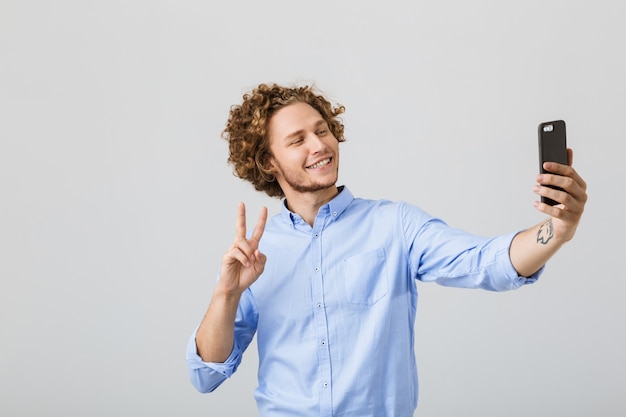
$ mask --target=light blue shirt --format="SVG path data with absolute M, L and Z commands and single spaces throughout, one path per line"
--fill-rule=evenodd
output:
M 321 207 L 312 227 L 285 207 L 268 221 L 259 249 L 268 256 L 264 272 L 241 297 L 236 318 L 234 349 L 225 363 L 204 363 L 196 353 L 195 332 L 189 341 L 187 355 L 190 380 L 200 392 L 211 392 L 235 372 L 244 352 L 256 333 L 259 356 L 258 383 L 255 396 L 261 416 L 411 417 L 416 407 L 418 392 L 417 370 L 414 353 L 414 324 L 417 302 L 416 279 L 450 286 L 500 291 L 511 290 L 536 281 L 538 275 L 528 278 L 519 277 L 509 259 L 509 246 L 515 233 L 493 238 L 478 237 L 450 227 L 418 208 L 404 202 L 376 201 L 355 198 L 345 187 L 333 200 Z

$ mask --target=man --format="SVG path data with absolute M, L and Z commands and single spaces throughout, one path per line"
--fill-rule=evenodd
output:
M 412 416 L 417 404 L 418 390 L 413 331 L 417 300 L 415 280 L 436 282 L 442 285 L 501 291 L 510 290 L 535 282 L 548 259 L 566 242 L 573 237 L 586 203 L 586 184 L 571 166 L 572 150 L 568 150 L 570 165 L 548 163 L 543 167 L 551 173 L 538 176 L 534 193 L 554 199 L 561 204 L 553 207 L 536 201 L 535 208 L 550 217 L 540 224 L 523 231 L 487 239 L 452 228 L 418 208 L 402 202 L 376 201 L 354 198 L 347 187 L 338 187 L 339 143 L 343 141 L 343 126 L 337 117 L 344 111 L 307 86 L 292 88 L 262 84 L 244 96 L 242 105 L 232 107 L 224 136 L 229 142 L 230 158 L 236 174 L 271 196 L 285 198 L 282 211 L 267 222 L 267 211 L 264 207 L 250 236 L 246 231 L 246 212 L 242 203 L 238 209 L 235 241 L 222 258 L 221 271 L 207 313 L 188 344 L 187 358 L 191 381 L 200 392 L 211 392 L 235 371 L 246 348 L 256 333 L 259 353 L 258 387 L 254 393 L 261 416 Z

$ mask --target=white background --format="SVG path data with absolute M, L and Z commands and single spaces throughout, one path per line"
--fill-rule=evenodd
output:
M 342 146 L 340 182 L 360 197 L 410 201 L 457 227 L 487 236 L 531 226 L 545 218 L 531 207 L 537 166 L 537 123 L 562 117 L 568 124 L 568 140 L 575 153 L 575 166 L 589 184 L 589 202 L 577 234 L 551 261 L 539 283 L 514 292 L 498 294 L 420 284 L 416 348 L 421 382 L 417 416 L 626 416 L 626 320 L 624 267 L 624 152 L 626 103 L 626 1 L 573 1 L 331 1 L 63 0 L 0 0 L 0 414 L 4 416 L 256 416 L 253 390 L 256 384 L 256 347 L 252 344 L 239 371 L 212 395 L 198 394 L 188 381 L 184 354 L 186 341 L 206 310 L 222 254 L 233 239 L 236 203 L 245 200 L 254 219 L 262 204 L 275 213 L 280 205 L 234 177 L 226 163 L 227 145 L 220 137 L 231 104 L 240 103 L 242 94 L 262 82 L 313 82 L 334 101 L 345 105 L 346 142 Z

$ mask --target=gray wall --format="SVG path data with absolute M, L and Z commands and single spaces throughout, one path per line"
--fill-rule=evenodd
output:
M 539 283 L 512 293 L 496 294 L 418 284 L 421 292 L 416 345 L 421 384 L 419 416 L 625 416 L 626 352 L 623 262 L 624 119 L 626 107 L 625 1 L 442 1 L 438 2 L 288 1 L 26 1 L 0 1 L 0 393 L 0 414 L 10 416 L 199 416 L 254 415 L 256 348 L 251 347 L 239 372 L 213 395 L 200 395 L 188 384 L 184 356 L 186 341 L 206 310 L 223 250 L 232 242 L 237 201 L 247 201 L 254 218 L 262 204 L 275 213 L 280 202 L 262 196 L 234 177 L 226 163 L 226 143 L 219 138 L 229 107 L 258 82 L 311 82 L 347 108 L 340 178 L 357 196 L 409 201 L 461 228 L 486 236 L 531 226 L 545 218 L 532 207 L 537 162 L 536 127 L 539 122 L 559 118 L 567 120 L 569 145 L 575 150 L 575 166 L 589 184 L 589 203 L 575 239 L 558 252 Z

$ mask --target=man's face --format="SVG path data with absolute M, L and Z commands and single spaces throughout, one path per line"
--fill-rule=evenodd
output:
M 317 110 L 305 103 L 295 103 L 282 108 L 273 115 L 269 123 L 270 159 L 270 168 L 287 197 L 296 193 L 335 192 L 338 175 L 338 159 L 339 153 L 338 142 L 329 129 L 328 125 Z

